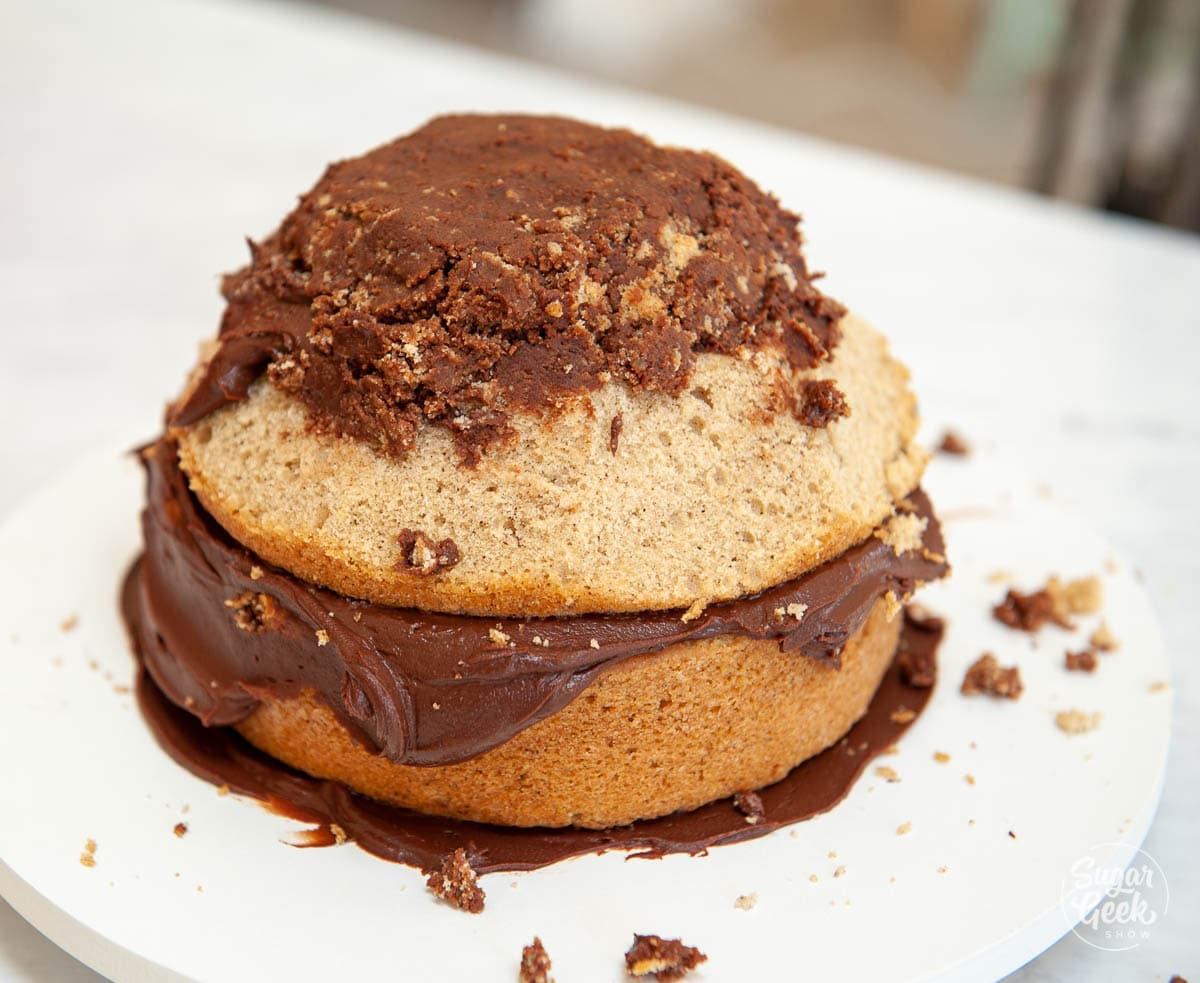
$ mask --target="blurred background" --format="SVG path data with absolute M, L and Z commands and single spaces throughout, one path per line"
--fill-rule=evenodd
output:
M 1200 230 L 1200 0 L 805 0 L 335 0 L 323 3 L 386 21 L 935 166 L 1178 227 Z

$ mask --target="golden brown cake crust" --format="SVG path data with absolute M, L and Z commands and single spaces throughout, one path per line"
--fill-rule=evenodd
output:
M 373 798 L 433 814 L 504 825 L 603 828 L 686 809 L 779 780 L 795 765 L 836 742 L 865 711 L 895 651 L 903 618 L 888 619 L 887 605 L 882 600 L 844 648 L 841 669 L 780 652 L 778 644 L 730 636 L 678 645 L 616 666 L 559 713 L 524 730 L 502 746 L 466 762 L 438 768 L 396 765 L 356 744 L 329 710 L 306 694 L 291 700 L 269 699 L 236 727 L 249 741 L 276 758 L 315 776 L 334 779 Z

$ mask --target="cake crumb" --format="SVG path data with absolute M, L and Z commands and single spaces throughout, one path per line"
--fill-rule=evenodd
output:
M 594 650 L 599 650 L 601 646 L 597 638 L 591 638 L 589 644 L 590 648 Z
M 427 879 L 427 885 L 434 894 L 461 910 L 473 913 L 481 913 L 485 908 L 485 893 L 478 883 L 476 874 L 469 862 L 463 849 L 460 847 L 444 857 L 440 868 L 430 873 Z
M 645 935 L 635 934 L 633 944 L 625 954 L 626 969 L 629 975 L 636 977 L 653 976 L 662 983 L 681 979 L 694 968 L 707 961 L 707 956 L 698 949 L 684 944 L 678 939 L 664 939 L 656 935 Z
M 919 549 L 922 545 L 923 538 L 928 522 L 927 518 L 911 513 L 900 513 L 894 515 L 880 528 L 875 531 L 875 536 L 891 548 L 897 556 Z
M 262 567 L 258 565 L 252 565 L 249 571 L 249 575 L 251 579 L 256 581 L 262 579 L 264 573 Z
M 949 868 L 945 865 L 942 865 L 937 868 L 937 872 L 940 874 L 946 874 Z
M 335 822 L 330 822 L 328 827 L 335 840 L 335 844 L 342 845 L 349 841 L 349 836 L 341 825 Z
M 421 576 L 430 576 L 451 568 L 460 561 L 460 552 L 456 543 L 449 537 L 436 542 L 423 531 L 404 528 L 396 537 L 401 549 L 401 558 L 393 567 L 401 571 L 414 573 Z
M 1119 642 L 1109 627 L 1106 621 L 1102 620 L 1100 624 L 1093 632 L 1089 638 L 1089 646 L 1097 651 L 1105 653 L 1115 651 L 1119 646 Z
M 819 876 L 815 873 L 809 874 L 809 881 L 812 883 L 819 883 Z
M 495 645 L 503 647 L 507 646 L 510 641 L 510 636 L 498 627 L 489 629 L 489 638 Z
M 888 766 L 877 766 L 874 770 L 875 775 L 890 783 L 895 783 L 900 781 L 900 777 L 894 769 Z
M 92 868 L 96 866 L 95 854 L 97 849 L 97 845 L 94 839 L 88 838 L 85 842 L 84 851 L 80 854 L 79 861 L 81 865 L 88 868 Z
M 699 617 L 704 611 L 706 607 L 706 602 L 702 599 L 697 599 L 691 605 L 680 617 L 680 622 L 687 623 Z
M 835 870 L 833 874 L 833 878 L 839 878 L 845 875 L 846 871 L 845 865 L 839 865 Z
M 239 629 L 249 633 L 257 633 L 270 629 L 279 618 L 279 609 L 275 598 L 268 594 L 251 591 L 244 591 L 224 601 L 224 605 L 233 610 L 234 622 Z
M 955 456 L 965 456 L 970 454 L 971 450 L 970 446 L 961 435 L 951 429 L 946 429 L 937 448 L 940 453 Z
M 328 632 L 324 629 L 319 629 L 315 631 L 315 635 L 318 647 L 323 647 L 329 644 L 330 638 Z
M 1103 716 L 1099 713 L 1090 713 L 1074 709 L 1057 712 L 1054 720 L 1059 729 L 1072 736 L 1084 734 L 1096 729 L 1100 723 Z
M 987 582 L 997 584 L 1005 584 L 1010 583 L 1015 579 L 1013 573 L 1008 570 L 996 570 L 991 572 L 987 576 Z
M 764 806 L 760 796 L 755 791 L 744 791 L 736 794 L 733 798 L 734 808 L 744 816 L 747 824 L 753 825 L 762 821 L 765 816 Z
M 910 821 L 906 821 L 897 827 L 896 832 L 897 836 L 903 836 L 908 834 L 912 829 L 912 824 Z
M 787 615 L 793 618 L 797 621 L 801 621 L 808 609 L 808 605 L 802 603 L 792 602 L 787 605 L 785 611 Z
M 984 693 L 998 698 L 1017 699 L 1024 690 L 1018 667 L 1014 666 L 1004 668 L 1000 667 L 994 655 L 990 653 L 984 653 L 968 668 L 960 688 L 962 694 L 971 695 Z
M 217 796 L 227 796 L 230 792 L 230 786 L 227 784 L 221 784 L 216 790 Z
M 624 424 L 622 412 L 618 412 L 611 420 L 609 434 L 609 445 L 610 453 L 615 456 L 618 451 L 620 438 Z
M 173 828 L 174 835 L 178 838 L 183 838 L 188 832 L 189 828 L 187 824 L 183 822 L 177 822 Z
M 883 599 L 885 604 L 887 622 L 892 622 L 902 609 L 901 603 L 894 590 L 888 590 L 885 594 Z
M 797 419 L 805 426 L 818 429 L 827 427 L 830 423 L 841 417 L 849 416 L 851 411 L 846 398 L 833 381 L 828 379 L 814 380 L 810 379 L 803 382 L 801 397 L 795 412 Z
M 1092 614 L 1098 612 L 1102 606 L 1103 596 L 1102 582 L 1095 576 L 1088 576 L 1063 582 L 1056 577 L 1050 577 L 1045 589 L 1053 600 L 1059 613 L 1063 615 L 1076 614 Z
M 968 785 L 972 786 L 976 786 L 976 780 L 975 776 L 971 773 L 967 773 L 964 775 L 964 779 Z
M 1165 681 L 1155 681 L 1150 684 L 1147 691 L 1154 694 L 1167 690 L 1169 684 Z
M 552 967 L 550 959 L 539 937 L 535 936 L 532 943 L 523 947 L 519 974 L 518 983 L 555 983 L 550 973 Z
M 1072 626 L 1046 588 L 1027 594 L 1010 588 L 1001 602 L 993 608 L 993 617 L 1010 628 L 1034 633 L 1049 621 L 1069 630 Z
M 838 855 L 837 851 L 831 850 L 827 854 L 827 859 L 836 859 Z
M 60 623 L 60 630 L 64 633 L 70 633 L 79 625 L 79 618 L 77 614 L 72 613 L 65 618 Z
M 758 897 L 756 891 L 751 893 L 738 896 L 734 903 L 736 909 L 747 911 L 752 910 L 756 905 Z
M 901 706 L 890 714 L 890 718 L 893 723 L 904 724 L 909 723 L 915 719 L 917 715 L 915 711 Z
M 940 751 L 934 751 L 933 756 L 934 760 L 939 763 L 947 763 L 951 761 L 951 755 L 948 753 Z
M 1074 653 L 1067 651 L 1065 655 L 1065 669 L 1072 671 L 1082 671 L 1090 673 L 1095 671 L 1098 664 L 1095 652 L 1091 649 L 1087 649 Z

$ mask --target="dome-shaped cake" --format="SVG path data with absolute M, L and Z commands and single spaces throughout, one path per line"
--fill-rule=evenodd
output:
M 440 117 L 409 136 L 330 168 L 271 237 L 252 246 L 252 264 L 225 280 L 226 310 L 219 334 L 171 410 L 165 437 L 144 454 L 150 476 L 139 600 L 139 640 L 148 669 L 167 697 L 214 725 L 235 725 L 250 742 L 291 765 L 381 800 L 436 814 L 506 825 L 607 827 L 685 809 L 772 782 L 837 740 L 863 713 L 896 651 L 902 602 L 918 584 L 946 573 L 938 524 L 918 487 L 926 456 L 913 442 L 917 421 L 906 373 L 877 332 L 819 291 L 802 255 L 798 219 L 726 162 L 709 154 L 659 147 L 633 134 L 550 117 Z

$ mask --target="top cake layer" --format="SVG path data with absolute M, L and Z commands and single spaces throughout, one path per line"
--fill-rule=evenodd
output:
M 758 593 L 830 560 L 885 525 L 919 482 L 926 456 L 913 442 L 918 420 L 906 373 L 877 332 L 815 289 L 801 252 L 796 218 L 731 166 L 708 154 L 661 148 L 631 134 L 553 118 L 461 116 L 444 118 L 360 158 L 334 165 L 225 287 L 228 305 L 218 338 L 173 410 L 171 434 L 192 490 L 208 513 L 242 544 L 300 579 L 379 604 L 492 617 L 684 610 L 692 618 L 706 605 Z
M 835 349 L 842 307 L 816 290 L 802 254 L 797 218 L 729 164 L 711 154 L 659 147 L 631 133 L 556 118 L 451 115 L 356 159 L 333 164 L 270 238 L 252 246 L 252 264 L 225 280 L 226 310 L 215 354 L 176 408 L 174 423 L 189 424 L 245 392 L 265 367 L 278 387 L 300 399 L 319 432 L 353 437 L 392 457 L 412 452 L 422 422 L 449 429 L 461 464 L 474 466 L 491 446 L 514 439 L 511 416 L 524 410 L 545 412 L 611 381 L 677 396 L 687 388 L 700 352 L 744 355 L 768 348 L 794 369 L 814 369 Z M 846 411 L 835 387 L 784 387 L 780 406 L 819 426 Z

